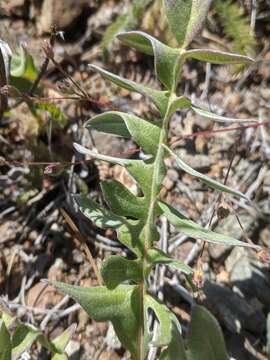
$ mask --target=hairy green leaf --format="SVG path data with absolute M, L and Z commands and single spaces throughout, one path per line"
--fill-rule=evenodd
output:
M 167 254 L 160 250 L 160 249 L 153 248 L 148 251 L 148 257 L 151 264 L 151 265 L 162 264 L 170 266 L 175 268 L 188 275 L 192 274 L 193 273 L 193 269 L 182 261 L 170 258 Z
M 211 0 L 164 0 L 167 16 L 172 32 L 182 47 L 187 47 L 199 32 L 206 18 L 208 10 L 211 4 Z
M 3 320 L 0 320 L 0 360 L 11 360 L 11 349 L 12 351 L 10 335 Z
M 198 107 L 193 106 L 191 107 L 194 112 L 200 116 L 210 119 L 211 119 L 217 122 L 226 123 L 243 123 L 256 122 L 256 120 L 248 119 L 244 119 L 230 118 L 222 116 L 216 114 L 203 109 L 198 108 Z
M 207 49 L 193 49 L 195 50 L 190 50 L 186 51 L 185 56 L 187 58 L 191 58 L 202 61 L 208 62 L 214 64 L 249 64 L 254 63 L 253 59 L 247 56 L 231 53 L 229 53 L 217 50 Z
M 184 234 L 193 238 L 202 240 L 211 243 L 223 245 L 233 246 L 237 246 L 250 247 L 259 250 L 262 248 L 257 245 L 252 245 L 248 243 L 241 241 L 235 239 L 229 236 L 217 233 L 205 228 L 190 220 L 183 215 L 175 209 L 169 205 L 163 202 L 159 202 L 159 206 L 170 223 L 179 228 Z
M 177 97 L 175 96 L 171 102 L 169 108 L 169 114 L 171 115 L 177 111 L 178 110 L 180 110 L 184 108 L 190 108 L 192 104 L 190 100 L 184 96 Z
M 217 321 L 210 312 L 203 307 L 197 305 L 193 307 L 192 311 L 190 327 L 187 340 L 188 350 L 188 360 L 229 360 L 229 357 L 226 351 L 225 344 L 221 329 Z
M 165 346 L 169 344 L 171 340 L 171 318 L 169 309 L 164 305 L 156 301 L 152 296 L 148 295 L 146 295 L 144 299 L 144 301 L 146 309 L 152 309 L 157 317 L 157 318 L 159 322 L 159 328 L 160 332 L 158 337 L 154 342 L 153 340 L 153 345 L 160 347 Z
M 78 205 L 80 210 L 84 215 L 98 226 L 98 227 L 103 228 L 116 228 L 120 227 L 123 223 L 123 219 L 119 216 L 116 215 L 112 212 L 99 205 L 95 202 L 89 199 L 84 196 L 78 195 L 73 195 L 73 199 L 75 200 Z
M 169 153 L 171 155 L 174 157 L 178 166 L 187 173 L 199 179 L 210 187 L 216 190 L 224 192 L 238 197 L 242 197 L 247 199 L 247 197 L 239 191 L 232 189 L 229 187 L 220 183 L 217 181 L 210 178 L 206 175 L 202 174 L 199 172 L 195 170 L 188 165 L 175 154 L 170 148 L 165 145 L 164 146 Z
M 142 147 L 147 153 L 154 155 L 156 154 L 157 148 L 159 142 L 160 132 L 160 128 L 155 124 L 145 120 L 137 116 L 120 112 L 114 111 L 110 111 L 96 116 L 86 122 L 85 126 L 90 129 L 94 129 L 100 131 L 128 138 L 132 137 L 136 143 Z
M 135 260 L 130 260 L 126 259 L 121 256 L 114 255 L 105 259 L 102 265 L 101 271 L 102 277 L 108 289 L 114 289 L 123 282 L 128 281 L 128 280 L 137 283 L 141 282 L 143 279 L 143 275 L 141 261 Z
M 132 92 L 136 92 L 141 94 L 149 98 L 156 106 L 163 115 L 164 115 L 167 106 L 168 100 L 168 92 L 164 91 L 156 90 L 145 85 L 139 84 L 131 80 L 126 79 L 114 74 L 107 71 L 99 67 L 94 65 L 90 65 L 91 69 L 101 74 L 103 78 L 110 81 L 120 87 L 128 90 Z
M 146 215 L 148 210 L 146 205 L 147 205 L 144 197 L 137 197 L 127 189 L 124 185 L 119 182 L 115 180 L 111 180 L 102 183 L 101 187 L 105 198 L 108 204 L 111 209 L 115 214 L 129 217 L 133 217 L 139 219 L 144 218 Z
M 13 55 L 11 61 L 11 68 L 10 72 L 13 77 L 18 77 L 33 81 L 35 80 L 38 74 L 38 72 L 35 66 L 33 59 L 34 58 L 30 55 L 25 47 L 21 46 L 18 53 Z
M 8 44 L 0 39 L 0 88 L 8 84 L 9 84 L 10 70 L 10 66 L 12 53 L 10 48 Z M 7 107 L 7 96 L 3 94 L 0 94 L 0 120 L 2 116 Z
M 180 325 L 176 317 L 171 313 L 172 322 L 171 329 L 171 340 L 168 346 L 161 354 L 159 358 L 159 360 L 187 360 L 185 352 L 184 344 L 182 339 Z
M 155 64 L 155 69 L 157 78 L 170 90 L 174 85 L 176 81 L 178 66 L 179 58 L 181 53 L 178 49 L 174 49 L 162 43 L 153 37 L 144 32 L 136 31 L 127 32 L 118 34 L 118 38 L 123 42 L 128 45 L 137 49 L 147 54 L 154 56 Z
M 141 317 L 139 286 L 122 285 L 112 290 L 110 290 L 103 286 L 99 287 L 93 287 L 89 288 L 70 285 L 60 282 L 52 281 L 49 283 L 52 284 L 62 292 L 70 296 L 79 303 L 94 321 L 111 321 L 114 327 L 115 331 L 121 342 L 133 355 L 135 359 L 137 358 L 138 346 L 139 326 L 141 319 Z

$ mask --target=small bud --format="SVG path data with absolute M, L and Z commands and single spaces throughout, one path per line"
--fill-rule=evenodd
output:
M 42 47 L 47 57 L 47 58 L 52 59 L 54 59 L 54 52 L 53 48 L 47 40 L 44 40 Z
M 193 282 L 196 286 L 198 288 L 202 288 L 204 284 L 204 274 L 201 268 L 200 268 L 196 270 L 195 271 L 193 275 Z
M 260 261 L 264 263 L 269 263 L 270 261 L 270 254 L 268 250 L 264 249 L 260 250 L 258 253 L 257 251 L 257 256 Z
M 225 219 L 226 218 L 230 215 L 231 211 L 230 207 L 228 203 L 226 203 L 224 199 L 222 199 L 218 207 L 217 212 L 217 216 L 219 220 Z
M 56 170 L 56 165 L 52 164 L 51 164 L 47 166 L 46 166 L 44 170 L 44 174 L 53 174 Z

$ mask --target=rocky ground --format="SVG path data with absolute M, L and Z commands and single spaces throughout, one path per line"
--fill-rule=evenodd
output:
M 109 61 L 103 62 L 101 43 L 105 30 L 129 5 L 129 1 L 65 0 L 8 0 L 0 4 L 0 38 L 8 42 L 13 51 L 23 42 L 40 68 L 44 60 L 43 41 L 49 39 L 52 25 L 63 31 L 64 37 L 57 36 L 54 48 L 57 61 L 67 74 L 80 83 L 91 97 L 91 101 L 78 101 L 62 98 L 69 97 L 70 80 L 54 64 L 50 64 L 41 82 L 42 96 L 47 98 L 66 115 L 65 120 L 55 121 L 42 113 L 38 119 L 31 114 L 24 103 L 15 106 L 12 100 L 10 112 L 0 123 L 0 156 L 4 159 L 0 174 L 0 295 L 9 302 L 10 308 L 18 317 L 39 327 L 52 338 L 72 323 L 78 323 L 76 333 L 67 350 L 72 359 L 128 359 L 109 326 L 91 321 L 83 311 L 73 306 L 73 302 L 40 282 L 43 277 L 88 286 L 96 285 L 95 275 L 64 219 L 61 208 L 68 212 L 86 240 L 98 264 L 108 254 L 125 252 L 111 231 L 101 231 L 78 214 L 69 194 L 80 192 L 89 193 L 92 198 L 101 199 L 99 181 L 113 176 L 131 187 L 135 185 L 119 166 L 112 166 L 96 161 L 81 162 L 82 158 L 74 152 L 72 143 L 76 141 L 88 147 L 95 147 L 102 153 L 137 157 L 136 144 L 82 129 L 82 124 L 93 115 L 112 108 L 135 113 L 148 118 L 156 116 L 155 110 L 141 96 L 117 89 L 89 70 L 88 63 L 101 65 L 128 78 L 158 87 L 150 58 L 115 43 L 110 49 Z M 230 215 L 221 221 L 215 215 L 212 224 L 218 232 L 228 233 L 244 241 L 248 238 L 256 244 L 270 247 L 270 129 L 268 125 L 226 132 L 212 132 L 223 127 L 189 112 L 179 112 L 171 119 L 170 140 L 178 154 L 195 169 L 223 182 L 232 157 L 233 161 L 227 184 L 246 193 L 251 202 L 223 198 Z M 205 282 L 202 290 L 194 296 L 186 293 L 181 275 L 168 270 L 157 273 L 152 288 L 154 292 L 163 291 L 165 303 L 179 316 L 185 333 L 189 321 L 190 307 L 194 301 L 203 302 L 218 319 L 223 329 L 229 353 L 234 359 L 266 359 L 266 319 L 270 309 L 270 273 L 268 264 L 263 264 L 253 252 L 240 248 L 230 248 L 211 245 L 204 249 L 202 261 Z M 191 62 L 185 66 L 183 79 L 178 89 L 203 106 L 222 115 L 266 121 L 270 119 L 270 51 L 269 32 L 270 7 L 268 1 L 257 1 L 255 14 L 250 1 L 243 2 L 247 15 L 255 17 L 254 28 L 257 38 L 256 55 L 257 63 L 239 73 L 232 69 Z M 178 169 L 173 160 L 168 159 L 169 170 L 162 191 L 162 197 L 173 204 L 199 223 L 207 225 L 217 204 L 218 195 Z M 166 246 L 169 253 L 195 267 L 203 245 L 186 237 L 162 218 L 158 225 L 162 235 L 162 246 Z M 196 39 L 197 45 L 210 46 L 217 43 L 228 49 L 231 43 L 223 35 L 213 10 L 211 10 L 206 29 L 200 38 Z M 137 26 L 165 39 L 164 27 L 156 12 L 149 8 Z M 74 162 L 50 174 L 46 165 L 37 165 L 49 161 Z M 34 346 L 30 358 L 47 359 L 49 355 Z M 209 131 L 196 137 L 189 134 Z

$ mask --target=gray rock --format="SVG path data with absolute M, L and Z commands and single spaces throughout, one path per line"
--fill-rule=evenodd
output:
M 206 296 L 206 305 L 228 330 L 234 333 L 239 333 L 243 330 L 247 330 L 256 333 L 261 333 L 265 327 L 265 318 L 263 312 L 255 306 L 249 303 L 243 298 L 236 294 L 229 288 L 214 284 L 206 281 L 203 289 Z
M 250 298 L 256 298 L 264 305 L 270 307 L 270 293 L 269 270 L 269 265 L 261 263 L 256 257 L 249 249 L 235 247 L 227 259 L 225 263 L 226 270 L 228 271 L 230 280 L 233 283 L 234 287 L 241 291 L 244 295 Z

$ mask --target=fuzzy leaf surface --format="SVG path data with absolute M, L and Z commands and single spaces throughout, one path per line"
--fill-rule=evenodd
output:
M 113 289 L 125 281 L 131 280 L 137 283 L 141 282 L 143 280 L 143 276 L 142 267 L 140 261 L 136 260 L 130 260 L 126 259 L 121 256 L 114 255 L 106 258 L 102 265 L 101 272 L 102 277 L 108 289 Z
M 175 209 L 169 205 L 163 202 L 159 202 L 159 206 L 163 212 L 163 213 L 172 224 L 177 227 L 186 235 L 192 238 L 196 239 L 200 239 L 210 243 L 226 245 L 233 246 L 237 246 L 250 247 L 259 250 L 262 248 L 257 245 L 252 245 L 248 243 L 238 240 L 226 235 L 220 234 L 205 228 L 190 220 L 183 215 Z
M 195 106 L 193 106 L 191 107 L 194 112 L 200 116 L 213 120 L 217 122 L 224 123 L 245 123 L 256 122 L 255 120 L 249 119 L 241 119 L 225 117 L 211 112 L 203 109 L 201 109 Z
M 0 320 L 0 360 L 11 360 L 11 351 L 12 349 L 10 335 L 8 331 L 4 321 L 2 320 Z
M 174 157 L 178 166 L 187 173 L 197 178 L 203 182 L 210 187 L 216 190 L 228 193 L 229 194 L 239 197 L 247 198 L 244 194 L 239 191 L 232 189 L 229 187 L 220 183 L 217 181 L 212 179 L 206 175 L 202 174 L 191 167 L 187 164 L 174 153 L 170 148 L 165 145 L 164 146 L 169 153 L 171 155 Z
M 97 72 L 105 79 L 110 81 L 116 85 L 129 91 L 139 93 L 149 98 L 156 106 L 163 115 L 167 106 L 168 98 L 168 91 L 162 91 L 156 90 L 145 85 L 139 84 L 131 80 L 126 79 L 119 76 L 99 67 L 94 65 L 90 65 L 90 68 Z
M 110 180 L 102 183 L 101 185 L 102 191 L 106 200 L 106 201 L 113 212 L 118 215 L 123 216 L 131 217 L 135 218 L 140 219 L 145 217 L 148 211 L 146 202 L 144 197 L 137 197 L 127 189 L 124 185 L 119 182 L 115 180 Z
M 156 154 L 160 133 L 160 129 L 158 125 L 145 120 L 139 117 L 132 114 L 127 114 L 122 112 L 114 111 L 110 111 L 96 116 L 86 122 L 85 127 L 103 132 L 112 134 L 128 138 L 132 137 L 136 143 L 142 147 L 146 153 L 154 155 Z
M 175 315 L 171 314 L 172 319 L 171 332 L 171 340 L 168 346 L 161 354 L 159 358 L 159 360 L 187 360 L 186 354 L 185 352 L 184 343 L 181 335 L 181 331 L 179 323 Z
M 50 283 L 62 292 L 70 296 L 81 305 L 91 318 L 97 321 L 111 321 L 114 327 L 116 333 L 123 346 L 129 350 L 133 354 L 134 358 L 137 358 L 137 345 L 140 320 L 140 315 L 139 290 L 138 286 L 121 285 L 113 290 L 110 290 L 103 286 L 89 288 L 70 285 L 60 282 L 52 281 Z
M 153 248 L 148 251 L 149 262 L 150 261 L 152 265 L 161 264 L 167 265 L 175 268 L 188 275 L 192 274 L 193 273 L 193 269 L 182 261 L 170 258 L 167 254 L 160 250 L 160 249 Z
M 186 58 L 190 58 L 215 64 L 231 65 L 236 64 L 249 64 L 254 63 L 253 59 L 247 56 L 231 53 L 229 53 L 217 50 L 207 49 L 196 49 L 192 50 L 188 50 L 185 54 Z
M 188 46 L 201 29 L 207 15 L 211 2 L 211 0 L 164 0 L 165 7 L 168 20 L 171 30 L 180 45 L 184 47 Z
M 190 327 L 187 340 L 188 352 L 188 360 L 229 360 L 229 357 L 226 351 L 225 344 L 222 332 L 220 327 L 217 321 L 210 312 L 203 307 L 197 305 L 194 306 L 192 311 Z
M 162 43 L 158 40 L 146 33 L 139 31 L 131 31 L 118 34 L 118 38 L 123 42 L 129 46 L 133 47 L 144 53 L 154 56 L 155 69 L 156 75 L 159 80 L 166 88 L 170 90 L 173 86 L 176 80 L 176 75 L 177 71 L 178 61 L 180 54 L 179 50 L 170 47 Z
M 171 315 L 169 310 L 165 305 L 161 304 L 157 301 L 151 296 L 150 295 L 146 295 L 144 300 L 146 309 L 147 309 L 151 308 L 155 313 L 159 322 L 159 334 L 158 339 L 153 342 L 153 345 L 160 347 L 165 346 L 169 344 L 171 340 Z

